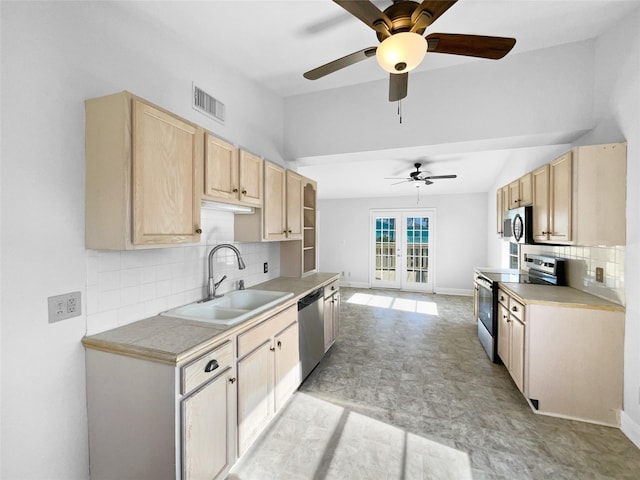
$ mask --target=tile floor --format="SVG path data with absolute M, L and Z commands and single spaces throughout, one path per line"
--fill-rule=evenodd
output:
M 230 480 L 419 479 L 640 479 L 640 451 L 617 429 L 534 414 L 513 383 L 506 369 L 489 361 L 477 339 L 476 324 L 472 321 L 472 298 L 386 291 L 342 288 L 341 329 L 339 338 L 319 365 L 229 475 Z

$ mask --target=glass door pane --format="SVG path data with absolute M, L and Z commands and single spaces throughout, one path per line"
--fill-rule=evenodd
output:
M 398 276 L 396 261 L 396 243 L 398 222 L 396 217 L 393 216 L 375 217 L 375 280 L 386 283 L 389 282 L 397 282 Z
M 430 220 L 429 216 L 423 215 L 418 216 L 410 214 L 404 214 L 404 222 L 406 239 L 405 254 L 405 269 L 402 288 L 423 290 L 428 288 L 431 283 L 429 268 L 430 225 Z

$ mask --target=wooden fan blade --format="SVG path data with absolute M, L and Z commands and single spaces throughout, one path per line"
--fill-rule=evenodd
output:
M 438 176 L 431 176 L 425 177 L 426 180 L 439 179 L 450 179 L 457 178 L 457 175 L 442 175 Z
M 392 28 L 392 23 L 385 13 L 368 0 L 332 0 L 337 4 L 371 28 L 381 33 L 386 36 L 389 36 Z
M 401 180 L 409 181 L 413 180 L 411 178 L 401 177 L 384 177 L 384 179 L 388 179 Z
M 390 185 L 395 185 L 403 183 L 411 182 L 413 180 L 403 180 L 405 181 L 397 182 Z
M 408 73 L 404 73 L 400 74 L 390 74 L 389 91 L 389 102 L 397 101 L 401 100 L 407 96 L 408 80 Z
M 302 75 L 309 80 L 315 80 L 341 69 L 359 62 L 375 55 L 377 47 L 371 47 L 353 53 L 306 72 Z
M 435 182 L 430 181 L 429 179 L 425 179 L 424 181 L 426 185 L 431 185 Z
M 429 0 L 425 0 L 416 8 L 411 18 L 413 25 L 410 31 L 422 35 L 427 27 L 432 24 L 444 13 L 455 4 L 458 0 L 447 1 Z
M 451 54 L 468 56 L 491 59 L 499 59 L 504 57 L 512 49 L 516 42 L 514 38 L 482 36 L 459 34 L 449 34 L 433 33 L 426 37 L 428 45 L 428 52 Z

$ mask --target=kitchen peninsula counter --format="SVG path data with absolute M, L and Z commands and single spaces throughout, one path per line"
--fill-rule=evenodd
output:
M 224 340 L 296 304 L 299 299 L 314 290 L 339 279 L 339 273 L 317 273 L 302 278 L 280 277 L 251 287 L 250 289 L 292 292 L 293 296 L 271 308 L 233 326 L 226 326 L 217 324 L 157 315 L 139 321 L 97 334 L 84 337 L 82 341 L 84 347 L 174 365 L 189 361 Z
M 571 287 L 533 284 L 505 283 L 500 282 L 500 287 L 508 291 L 508 293 L 514 296 L 525 304 L 537 304 L 564 307 L 593 309 L 624 312 L 626 307 L 587 293 Z

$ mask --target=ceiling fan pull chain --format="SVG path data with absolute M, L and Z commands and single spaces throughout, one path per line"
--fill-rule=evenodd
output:
M 402 111 L 401 100 L 398 100 L 398 109 L 399 123 L 402 124 Z

